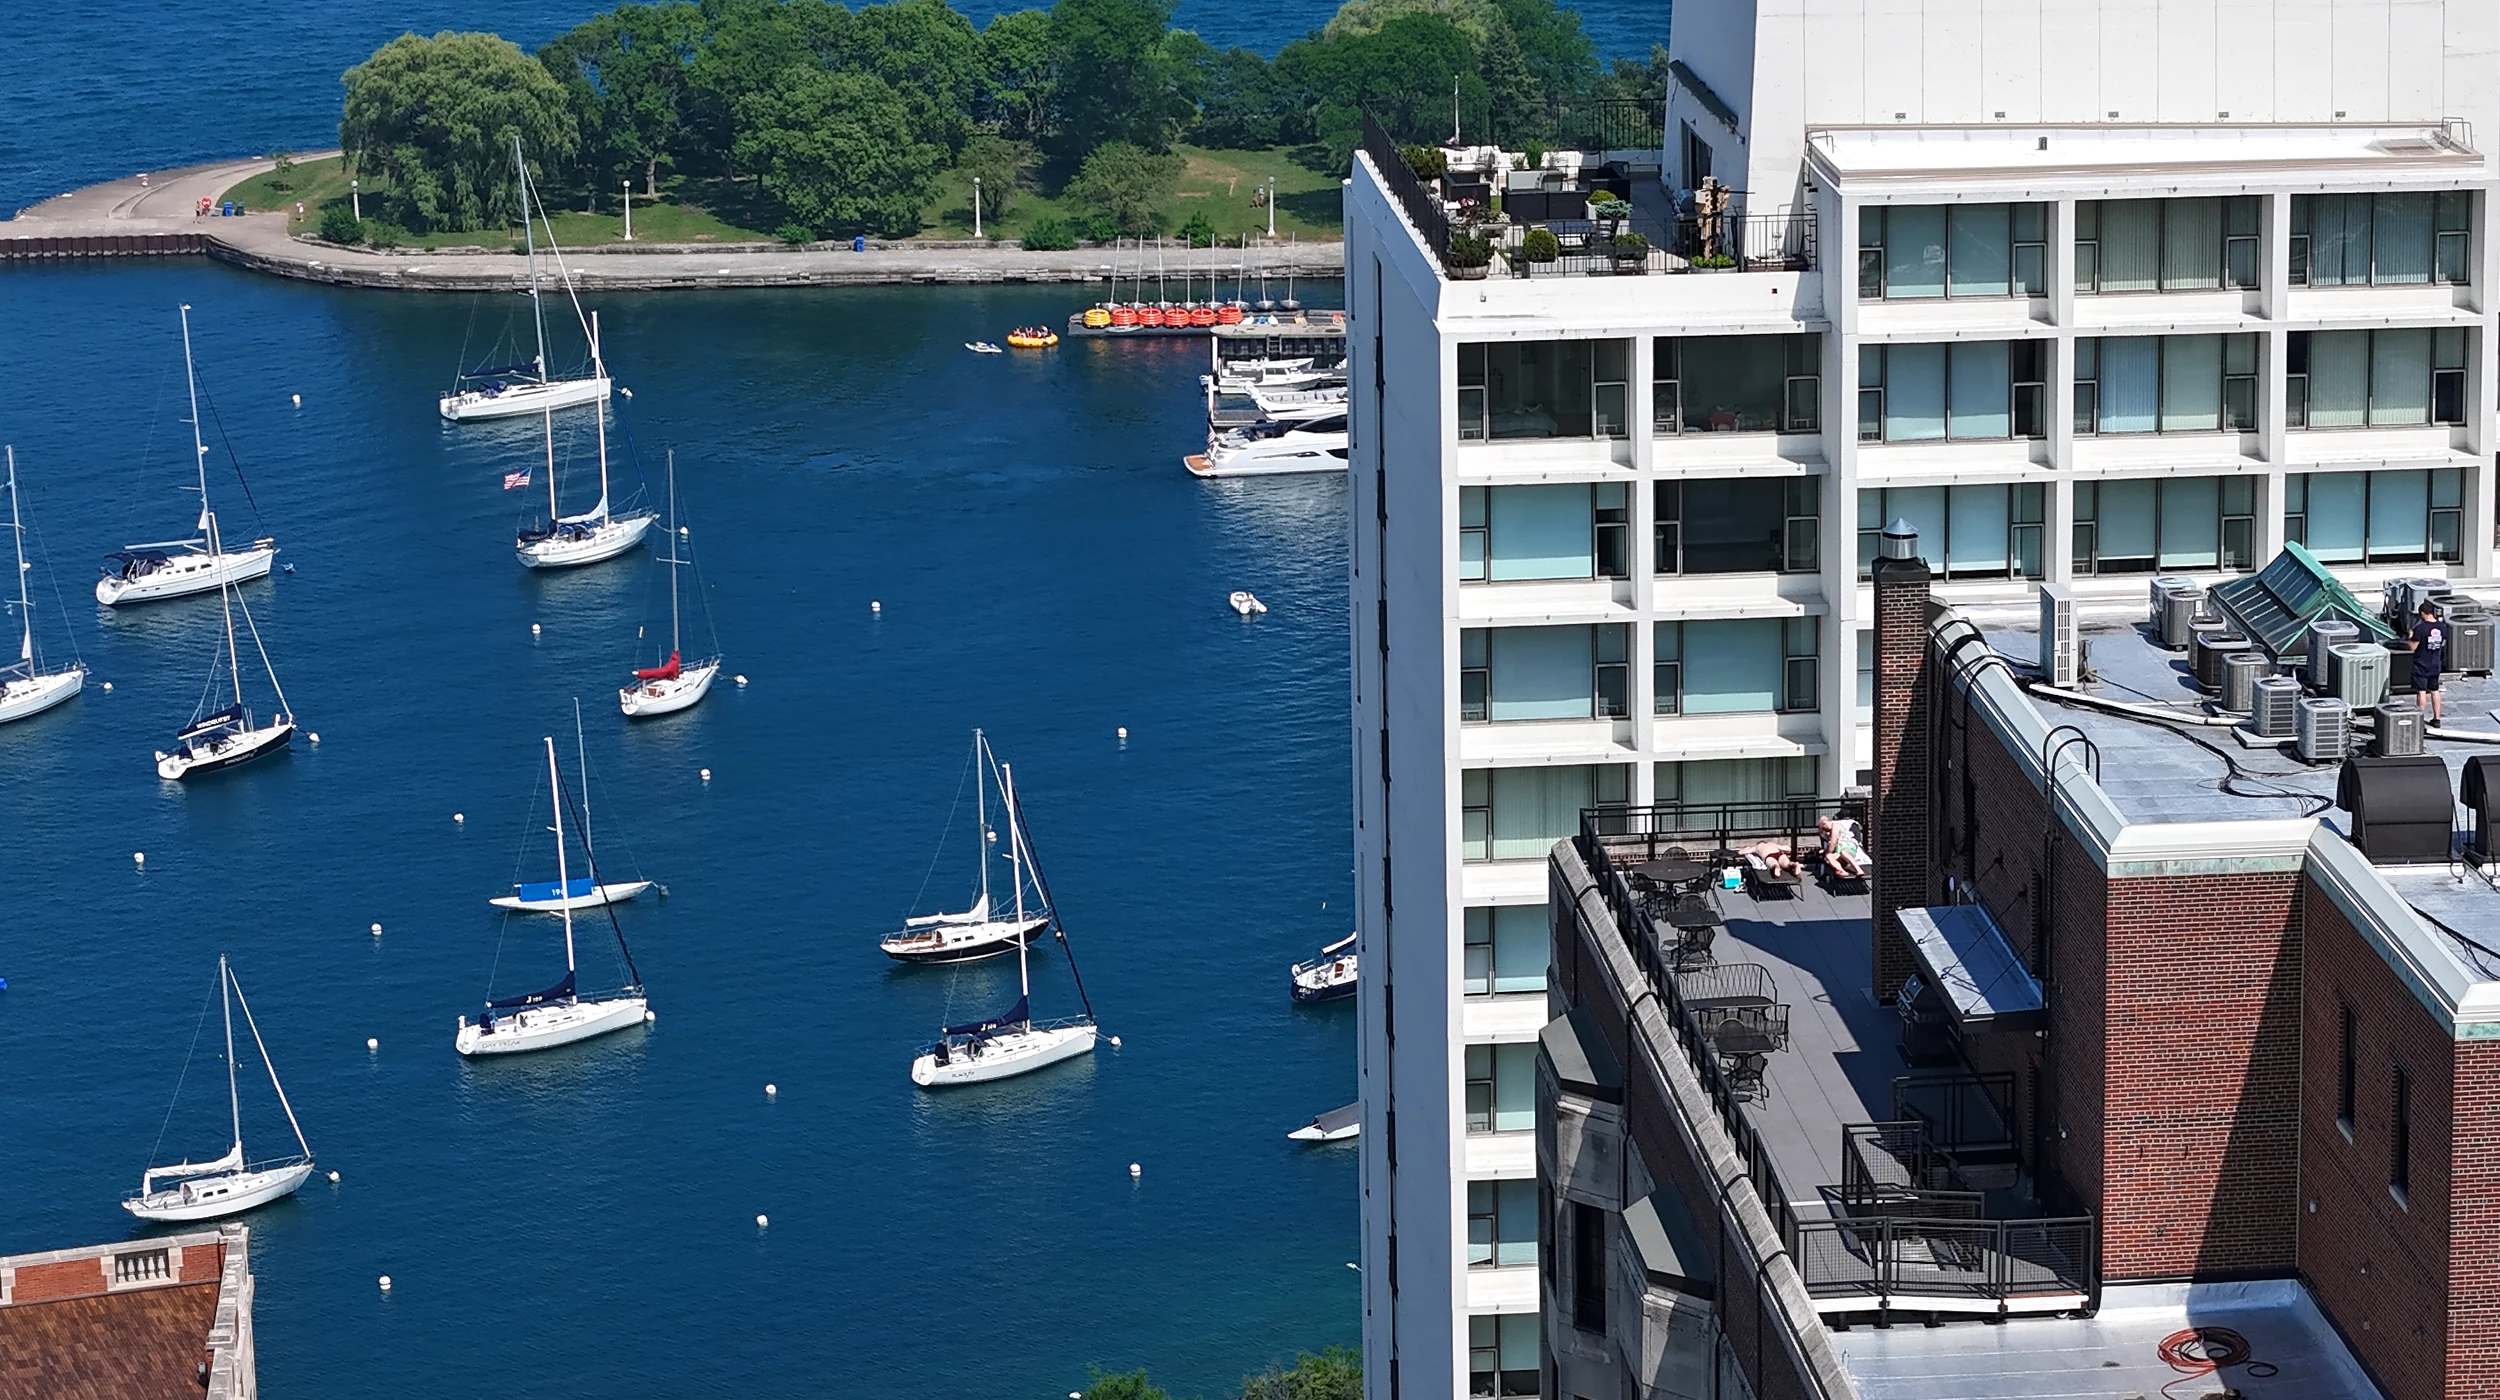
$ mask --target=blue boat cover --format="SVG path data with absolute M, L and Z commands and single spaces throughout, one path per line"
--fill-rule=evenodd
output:
M 591 877 L 578 877 L 565 882 L 549 881 L 520 883 L 515 887 L 518 897 L 525 902 L 551 901 L 560 897 L 577 898 L 590 894 L 595 886 Z
M 489 1010 L 501 1010 L 523 1008 L 553 1001 L 568 1000 L 574 995 L 576 979 L 574 973 L 568 972 L 567 976 L 556 985 L 543 991 L 510 998 L 490 999 L 486 1004 Z
M 1018 1001 L 1002 1016 L 972 1023 L 943 1026 L 942 1034 L 948 1036 L 970 1036 L 983 1037 L 1009 1026 L 1020 1025 L 1029 1020 L 1028 998 L 1020 996 Z

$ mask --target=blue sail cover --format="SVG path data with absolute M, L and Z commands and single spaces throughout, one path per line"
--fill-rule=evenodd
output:
M 594 881 L 588 877 L 577 877 L 565 882 L 549 881 L 521 883 L 515 886 L 518 898 L 526 902 L 543 902 L 563 898 L 579 898 L 589 895 L 594 890 Z
M 536 375 L 537 367 L 534 361 L 462 373 L 461 378 L 468 380 L 484 380 L 512 374 Z
M 946 1036 L 985 1036 L 1012 1025 L 1021 1025 L 1029 1019 L 1028 997 L 1021 997 L 1003 1016 L 972 1023 L 944 1026 L 941 1033 Z
M 543 991 L 510 998 L 490 999 L 486 1004 L 489 1010 L 502 1010 L 523 1008 L 553 1001 L 568 1000 L 574 996 L 576 980 L 574 973 L 568 972 L 567 976 L 558 984 Z

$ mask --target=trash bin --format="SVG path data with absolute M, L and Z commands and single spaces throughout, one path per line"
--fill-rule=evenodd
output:
M 864 235 L 855 235 L 853 242 L 853 250 L 856 252 L 865 252 L 865 244 Z
M 238 212 L 235 202 L 229 200 L 224 202 L 222 208 L 222 215 L 226 217 L 236 217 Z

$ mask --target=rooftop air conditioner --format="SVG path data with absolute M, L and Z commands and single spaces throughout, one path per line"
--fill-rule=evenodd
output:
M 2204 596 L 2200 589 L 2187 588 L 2172 590 L 2164 595 L 2159 634 L 2161 645 L 2172 650 L 2182 650 L 2188 646 L 2192 633 L 2192 625 L 2201 616 Z
M 2375 641 L 2336 645 L 2330 652 L 2329 690 L 2352 710 L 2366 710 L 2377 705 L 2389 692 L 2389 652 Z
M 2450 620 L 2445 662 L 2451 671 L 2472 675 L 2489 675 L 2495 670 L 2496 652 L 2500 652 L 2500 623 L 2488 615 L 2456 618 Z
M 2296 751 L 2302 760 L 2313 763 L 2340 762 L 2349 750 L 2349 708 L 2339 699 L 2331 697 L 2303 697 L 2297 701 L 2295 728 Z
M 2413 701 L 2390 699 L 2381 703 L 2375 711 L 2374 755 L 2382 757 L 2411 757 L 2423 754 L 2425 718 L 2423 711 Z
M 2226 660 L 2232 654 L 2246 652 L 2251 645 L 2248 639 L 2230 630 L 2227 625 L 2210 629 L 2200 626 L 2192 657 L 2197 680 L 2202 689 L 2219 692 L 2223 685 Z
M 2298 707 L 2303 695 L 2300 683 L 2293 678 L 2281 676 L 2260 676 L 2251 686 L 2251 702 L 2245 727 L 2258 738 L 2279 741 L 2293 738 L 2298 721 Z
M 2273 666 L 2271 658 L 2262 652 L 2240 651 L 2224 656 L 2220 690 L 2219 708 L 2227 713 L 2246 714 L 2252 711 L 2254 686 L 2258 679 L 2271 676 Z
M 2040 662 L 2042 673 L 2052 687 L 2073 688 L 2081 682 L 2082 648 L 2073 599 L 2068 585 L 2043 581 L 2039 586 L 2040 620 Z
M 2329 652 L 2334 646 L 2361 641 L 2359 624 L 2343 618 L 2321 618 L 2310 625 L 2309 646 L 2303 678 L 2307 686 L 2316 690 L 2327 690 L 2330 684 Z
M 2384 584 L 2383 609 L 2386 619 L 2400 631 L 2408 631 L 2424 605 L 2446 597 L 2450 591 L 2444 579 L 2414 577 L 2389 579 Z
M 2149 601 L 2150 607 L 2148 625 L 2157 632 L 2162 628 L 2165 595 L 2174 590 L 2195 590 L 2196 586 L 2191 578 L 2184 576 L 2161 575 L 2150 578 Z

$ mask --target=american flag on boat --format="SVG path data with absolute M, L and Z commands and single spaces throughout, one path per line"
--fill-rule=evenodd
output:
M 503 489 L 507 490 L 525 488 L 531 484 L 531 470 L 525 469 L 520 471 L 508 472 L 503 476 Z

